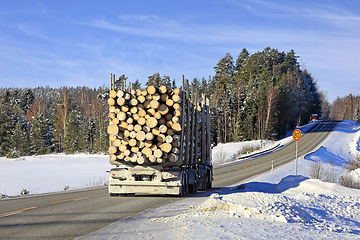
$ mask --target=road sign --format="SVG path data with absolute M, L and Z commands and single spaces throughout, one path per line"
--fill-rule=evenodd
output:
M 301 137 L 301 131 L 299 129 L 295 129 L 293 132 L 293 138 L 295 141 L 299 141 Z

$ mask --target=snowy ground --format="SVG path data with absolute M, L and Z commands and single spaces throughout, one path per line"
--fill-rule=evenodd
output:
M 154 209 L 149 209 L 139 214 L 134 218 L 122 220 L 91 234 L 83 236 L 81 239 L 218 239 L 360 239 L 360 190 L 350 189 L 343 187 L 337 183 L 328 183 L 309 178 L 311 166 L 316 161 L 323 162 L 323 168 L 335 170 L 338 177 L 345 173 L 342 166 L 360 152 L 360 125 L 356 125 L 352 122 L 347 121 L 339 124 L 328 140 L 315 152 L 299 160 L 298 176 L 294 176 L 295 170 L 294 162 L 275 169 L 274 174 L 266 173 L 228 187 L 198 194 Z M 70 189 L 105 183 L 108 175 L 104 172 L 110 168 L 107 156 L 93 155 L 77 155 L 73 156 L 59 155 L 48 155 L 15 160 L 0 158 L 0 193 L 10 195 L 17 195 L 24 188 L 36 193 L 51 191 L 61 191 L 67 185 Z M 221 147 L 227 156 L 232 156 L 243 146 L 230 144 L 216 147 L 213 154 L 217 153 Z M 270 143 L 262 149 L 271 148 L 280 143 Z M 281 140 L 280 145 L 291 141 L 291 137 Z M 24 176 L 20 181 L 16 181 L 20 176 Z M 359 180 L 358 175 L 354 174 L 355 179 Z

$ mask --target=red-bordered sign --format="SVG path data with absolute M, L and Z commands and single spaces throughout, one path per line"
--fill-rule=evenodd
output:
M 301 137 L 301 131 L 299 129 L 295 129 L 293 132 L 293 138 L 295 141 L 299 141 Z

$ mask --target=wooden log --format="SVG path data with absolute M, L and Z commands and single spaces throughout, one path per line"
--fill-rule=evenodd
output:
M 153 109 L 158 109 L 160 105 L 159 101 L 157 100 L 152 100 L 150 103 L 150 107 Z
M 120 106 L 122 106 L 126 104 L 126 100 L 122 97 L 121 97 L 117 99 L 117 104 Z
M 139 151 L 139 147 L 135 146 L 131 147 L 131 152 L 136 153 L 140 152 Z
M 156 93 L 152 96 L 152 100 L 160 101 L 159 100 L 161 99 L 161 95 L 157 93 Z
M 128 119 L 127 117 L 126 123 L 131 124 L 135 121 L 132 120 L 134 119 L 130 117 Z M 131 130 L 130 129 L 130 131 L 131 131 Z
M 137 132 L 141 131 L 142 130 L 142 126 L 138 124 L 134 125 L 134 131 Z
M 118 126 L 122 128 L 127 129 L 128 125 L 129 124 L 125 121 L 121 121 L 123 122 L 120 122 Z
M 139 110 L 138 114 L 140 117 L 144 117 L 146 115 L 146 111 L 144 109 L 140 109 L 142 110 Z
M 169 153 L 171 150 L 172 149 L 172 145 L 170 143 L 164 142 L 163 144 L 162 142 L 160 149 L 164 152 Z
M 110 106 L 109 108 L 109 112 L 115 113 L 115 111 L 116 107 L 114 106 Z
M 130 95 L 135 96 L 136 96 L 136 90 L 132 89 L 130 89 L 129 92 Z
M 136 133 L 136 139 L 140 141 L 144 141 L 145 139 L 146 134 L 145 133 L 144 131 L 140 131 Z
M 142 126 L 146 123 L 146 119 L 144 117 L 140 117 L 137 121 L 138 124 Z
M 107 130 L 108 134 L 113 135 L 114 135 L 118 134 L 119 130 L 119 127 L 117 125 L 113 124 L 112 124 L 108 126 Z
M 138 110 L 139 109 L 135 106 L 134 106 L 130 108 L 130 112 L 133 114 L 136 114 Z
M 173 102 L 175 103 L 179 103 L 180 101 L 180 95 L 176 94 L 175 93 L 172 97 Z
M 138 96 L 140 96 L 142 91 L 141 89 L 136 89 L 135 91 L 135 95 Z
M 136 139 L 133 138 L 129 140 L 129 146 L 133 147 L 137 145 L 137 143 Z
M 173 114 L 171 113 L 169 113 L 165 115 L 165 119 L 168 121 L 169 121 L 173 118 Z
M 114 98 L 118 95 L 117 94 L 115 90 L 110 90 L 109 96 L 111 97 L 109 98 Z
M 129 106 L 125 105 L 124 105 L 122 106 L 121 107 L 121 111 L 126 113 L 129 112 Z
M 161 134 L 160 133 L 157 137 L 158 142 L 162 143 L 165 142 L 166 138 L 165 135 Z
M 137 155 L 134 153 L 132 153 L 128 156 L 130 157 L 130 161 L 134 163 L 137 162 Z
M 158 158 L 157 157 L 156 162 L 160 164 L 164 162 L 164 159 L 162 158 Z
M 169 109 L 167 105 L 163 104 L 161 104 L 158 109 L 158 110 L 161 114 L 162 115 L 166 115 L 169 111 Z
M 147 158 L 149 158 L 149 161 L 153 163 L 156 162 L 156 159 L 154 155 L 151 155 Z
M 156 88 L 153 86 L 148 86 L 147 89 L 146 88 L 148 94 L 152 95 L 156 93 Z
M 117 138 L 117 136 L 115 135 L 109 135 L 109 140 L 111 141 L 115 141 Z
M 124 152 L 124 156 L 130 156 L 131 152 L 129 149 L 126 149 Z
M 166 123 L 166 119 L 165 118 L 161 118 L 160 120 L 159 118 L 158 125 L 165 125 Z
M 162 118 L 162 114 L 159 112 L 155 112 L 153 116 L 157 119 L 158 119 L 158 120 Z
M 172 130 L 171 128 L 167 130 L 167 135 L 171 135 L 170 136 L 174 135 L 174 133 L 173 128 Z
M 116 160 L 117 160 L 117 156 L 115 154 L 111 154 L 113 155 L 110 155 L 110 162 L 112 162 Z
M 135 139 L 136 137 L 136 132 L 134 131 L 130 131 L 130 137 L 131 139 Z
M 112 106 L 113 105 L 115 105 L 115 99 L 114 98 L 110 98 L 107 100 L 108 104 Z
M 145 145 L 144 141 L 139 141 L 137 142 L 137 146 L 139 149 L 143 149 L 145 146 Z
M 130 101 L 130 105 L 133 106 L 137 106 L 138 104 L 138 100 L 136 98 L 132 98 Z
M 172 99 L 167 99 L 166 101 L 166 105 L 170 107 L 173 106 L 174 102 Z
M 171 143 L 171 145 L 175 148 L 181 147 L 180 146 L 180 142 L 178 141 L 173 140 Z
M 157 145 L 153 144 L 152 144 L 150 148 L 153 152 L 158 149 Z
M 167 135 L 165 139 L 165 142 L 170 143 L 174 142 L 173 141 L 173 137 L 171 135 Z
M 126 146 L 129 144 L 129 140 L 128 137 L 123 137 L 121 141 L 122 144 Z
M 179 148 L 175 147 L 173 147 L 171 151 L 175 154 L 179 154 Z
M 178 103 L 174 103 L 172 107 L 176 110 L 179 110 L 180 108 L 180 104 Z
M 146 140 L 144 143 L 145 147 L 151 148 L 151 147 L 153 144 L 151 140 Z
M 151 149 L 148 147 L 144 147 L 141 151 L 145 156 L 149 158 L 152 154 L 153 153 Z
M 161 101 L 165 102 L 169 99 L 169 95 L 167 94 L 161 94 L 160 98 L 161 100 Z
M 144 104 L 144 108 L 149 109 L 150 107 L 150 101 L 146 101 L 142 104 Z
M 172 125 L 172 129 L 176 132 L 180 132 L 181 130 L 181 125 L 178 123 L 173 123 Z
M 137 163 L 141 165 L 145 163 L 145 158 L 143 156 L 139 156 L 137 159 Z
M 121 144 L 121 140 L 120 139 L 116 139 L 113 143 L 115 147 L 119 147 Z
M 146 96 L 148 93 L 146 89 L 145 89 L 143 90 L 142 90 L 141 94 L 142 96 Z
M 146 100 L 145 96 L 141 95 L 137 97 L 137 99 L 139 102 L 140 103 L 144 103 Z
M 137 114 L 133 114 L 132 116 L 133 120 L 138 121 L 138 119 L 141 117 Z
M 181 111 L 178 109 L 177 109 L 173 111 L 173 115 L 179 117 L 181 115 Z
M 168 128 L 167 129 L 166 125 L 160 125 L 159 128 L 160 133 L 165 134 L 166 133 Z
M 118 148 L 114 146 L 110 146 L 108 151 L 109 151 L 110 154 L 115 154 L 117 152 Z
M 127 148 L 125 144 L 120 144 L 119 148 L 118 146 L 120 152 L 124 152 Z
M 181 91 L 181 89 L 179 88 L 174 88 L 172 92 L 174 94 L 175 94 L 179 95 Z
M 159 91 L 162 95 L 163 94 L 167 93 L 167 87 L 164 85 L 163 85 L 159 87 Z
M 126 119 L 127 116 L 125 112 L 120 112 L 117 114 L 117 118 L 121 121 L 127 120 Z
M 177 162 L 178 160 L 178 155 L 177 155 L 173 153 L 172 152 L 169 156 L 169 158 L 168 158 L 170 162 Z
M 157 126 L 158 122 L 156 118 L 152 117 L 148 118 L 146 121 L 146 125 L 151 128 L 153 128 Z
M 177 123 L 181 122 L 180 121 L 180 118 L 178 116 L 174 116 L 172 119 L 172 122 Z
M 151 132 L 151 128 L 145 125 L 144 127 L 143 125 L 143 131 L 146 133 Z
M 156 110 L 151 108 L 149 109 L 147 109 L 147 113 L 153 116 L 154 116 L 154 115 L 156 112 Z
M 153 156 L 154 154 L 155 158 L 161 158 L 163 154 L 162 150 L 160 149 L 155 149 L 157 150 L 153 151 Z
M 117 118 L 113 118 L 115 119 L 111 120 L 111 123 L 115 125 L 118 125 L 119 123 L 119 119 Z
M 151 131 L 154 135 L 158 136 L 160 133 L 159 129 L 156 127 L 154 128 L 152 128 Z
M 121 89 L 117 91 L 117 96 L 118 98 L 122 98 L 124 95 L 124 91 L 122 91 Z
M 131 124 L 128 124 L 127 129 L 128 131 L 132 132 L 134 128 L 135 127 Z
M 150 141 L 154 139 L 154 137 L 153 133 L 149 132 L 145 134 L 145 139 Z
M 123 160 L 124 158 L 125 157 L 123 152 L 121 152 L 121 153 L 117 155 L 117 159 L 119 160 Z

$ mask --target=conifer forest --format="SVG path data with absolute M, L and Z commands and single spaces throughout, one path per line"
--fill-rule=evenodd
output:
M 269 47 L 261 51 L 251 54 L 244 48 L 238 56 L 236 60 L 228 53 L 214 65 L 214 71 L 206 78 L 188 80 L 192 86 L 191 90 L 198 94 L 197 100 L 203 95 L 210 100 L 212 141 L 215 145 L 221 143 L 263 139 L 277 140 L 283 137 L 297 126 L 307 124 L 312 114 L 316 113 L 323 119 L 360 121 L 360 97 L 351 95 L 342 98 L 338 98 L 331 104 L 327 103 L 326 95 L 320 91 L 311 73 L 301 67 L 294 51 L 282 52 Z M 107 133 L 107 127 L 109 123 L 109 106 L 107 102 L 109 90 L 109 86 L 101 86 L 97 88 L 81 87 L 72 87 L 52 88 L 48 86 L 32 88 L 0 88 L 0 156 L 15 157 L 53 153 L 107 153 L 109 145 L 109 137 Z M 131 84 L 132 89 L 139 89 L 148 86 L 161 86 L 176 87 L 176 83 L 181 82 L 180 75 L 175 79 L 155 73 L 147 78 L 146 86 L 142 86 L 138 79 Z M 123 80 L 128 80 L 124 74 L 116 80 L 115 85 L 120 86 Z

